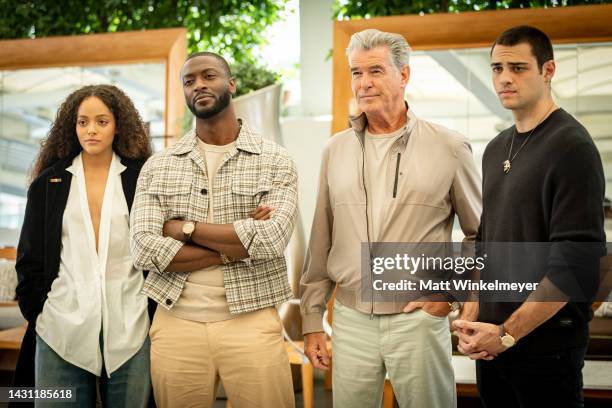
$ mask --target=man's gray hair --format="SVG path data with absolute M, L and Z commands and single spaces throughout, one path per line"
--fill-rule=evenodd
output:
M 408 43 L 403 36 L 395 33 L 384 32 L 374 29 L 366 29 L 352 35 L 347 48 L 346 53 L 349 58 L 351 53 L 355 50 L 368 50 L 380 47 L 386 47 L 390 50 L 391 59 L 394 65 L 400 70 L 409 63 L 409 57 L 411 49 Z

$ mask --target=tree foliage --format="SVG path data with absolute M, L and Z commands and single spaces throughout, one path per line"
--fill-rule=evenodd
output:
M 338 19 L 366 18 L 378 16 L 383 16 L 413 14 L 450 13 L 471 11 L 522 8 L 557 7 L 590 4 L 601 4 L 612 3 L 612 0 L 537 0 L 533 1 L 519 0 L 505 0 L 497 1 L 475 0 L 352 0 L 336 0 L 334 7 L 334 17 Z
M 188 53 L 206 50 L 220 53 L 231 62 L 252 62 L 254 58 L 253 50 L 266 41 L 264 35 L 265 29 L 281 17 L 286 5 L 286 0 L 96 0 L 0 0 L 0 39 L 25 38 L 34 38 L 50 36 L 114 32 L 175 27 L 186 27 L 188 34 Z

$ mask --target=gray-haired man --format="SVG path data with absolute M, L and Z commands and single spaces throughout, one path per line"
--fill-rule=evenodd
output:
M 351 119 L 352 127 L 332 137 L 323 152 L 319 189 L 308 254 L 301 283 L 303 326 L 307 354 L 315 367 L 328 369 L 329 363 L 321 319 L 334 283 L 338 284 L 333 317 L 333 383 L 334 407 L 372 407 L 380 405 L 385 376 L 388 374 L 401 407 L 451 407 L 456 405 L 454 376 L 451 361 L 451 341 L 447 315 L 451 307 L 448 302 L 375 302 L 370 298 L 361 299 L 361 243 L 366 242 L 450 242 L 454 215 L 457 214 L 466 239 L 473 240 L 477 232 L 481 208 L 480 181 L 467 138 L 453 131 L 417 118 L 404 101 L 404 91 L 411 73 L 408 65 L 409 45 L 400 35 L 372 30 L 366 30 L 353 35 L 347 49 L 352 77 L 352 87 L 361 115 Z

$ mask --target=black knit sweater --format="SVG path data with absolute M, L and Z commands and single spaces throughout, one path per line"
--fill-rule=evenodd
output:
M 557 109 L 534 130 L 526 144 L 513 161 L 510 172 L 506 175 L 503 170 L 503 162 L 507 159 L 515 127 L 504 130 L 488 144 L 483 157 L 483 210 L 478 240 L 484 242 L 605 242 L 603 208 L 605 181 L 600 156 L 587 130 L 563 109 Z M 551 319 L 528 335 L 520 342 L 537 349 L 544 348 L 548 350 L 570 347 L 585 346 L 588 340 L 588 322 L 592 315 L 589 302 L 570 302 Z M 481 297 L 479 320 L 499 324 L 507 319 L 520 303 L 495 303 L 483 302 Z M 561 285 L 565 275 L 578 273 L 570 269 L 563 271 L 546 272 L 552 281 Z M 518 150 L 530 133 L 516 133 L 512 155 Z M 582 275 L 575 279 L 589 280 L 586 286 L 596 285 L 597 275 Z

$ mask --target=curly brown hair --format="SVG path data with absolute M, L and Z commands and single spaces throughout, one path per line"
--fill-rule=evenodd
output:
M 41 143 L 41 147 L 32 170 L 31 180 L 36 179 L 44 170 L 60 160 L 75 158 L 82 150 L 76 133 L 77 111 L 84 99 L 94 96 L 100 99 L 114 115 L 116 123 L 116 132 L 113 142 L 113 151 L 122 158 L 143 161 L 150 157 L 152 153 L 151 142 L 141 118 L 131 99 L 120 89 L 112 85 L 87 85 L 71 93 L 60 107 L 48 135 Z

